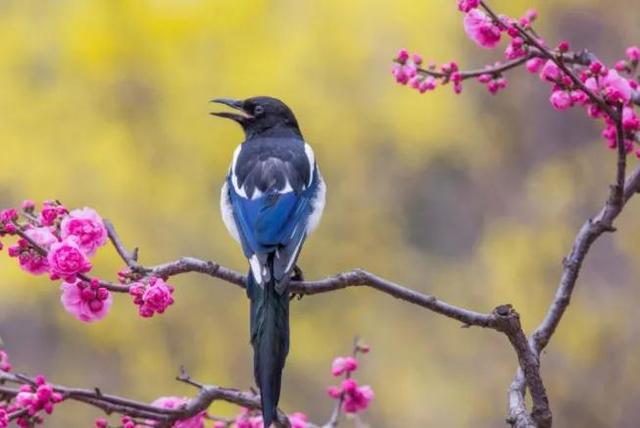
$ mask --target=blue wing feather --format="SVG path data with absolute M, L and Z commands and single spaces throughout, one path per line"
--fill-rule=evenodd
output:
M 311 202 L 318 189 L 319 177 L 316 170 L 311 184 L 301 192 L 289 192 L 281 194 L 274 192 L 266 194 L 254 199 L 249 199 L 240 195 L 235 191 L 231 178 L 227 177 L 230 200 L 234 217 L 238 230 L 244 254 L 248 259 L 257 254 L 260 260 L 265 260 L 267 254 L 276 253 L 273 262 L 273 274 L 278 282 L 284 279 L 295 262 L 303 242 L 306 237 L 306 229 L 312 210 Z
M 288 246 L 293 240 L 297 246 L 304 232 L 311 209 L 310 201 L 311 195 L 310 188 L 298 194 L 291 192 L 283 194 L 274 193 L 261 196 L 252 200 L 238 195 L 235 191 L 229 179 L 229 197 L 230 199 L 244 252 L 247 257 L 257 253 L 266 253 L 274 251 L 279 247 Z

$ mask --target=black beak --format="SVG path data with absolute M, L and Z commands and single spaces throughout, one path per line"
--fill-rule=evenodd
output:
M 212 112 L 209 114 L 216 116 L 231 119 L 241 124 L 248 119 L 254 118 L 253 116 L 247 113 L 242 107 L 243 101 L 225 98 L 217 98 L 209 101 L 216 103 L 223 104 L 240 111 L 242 113 L 224 112 Z

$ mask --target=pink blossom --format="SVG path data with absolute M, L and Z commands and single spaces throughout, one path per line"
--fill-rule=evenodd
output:
M 537 58 L 533 58 L 529 59 L 526 63 L 526 66 L 527 70 L 531 73 L 538 73 L 542 67 L 544 63 L 544 60 L 540 58 L 536 57 Z
M 454 93 L 459 94 L 462 92 L 462 77 L 461 73 L 457 72 L 453 72 L 451 76 L 451 80 L 453 83 Z
M 35 203 L 31 200 L 27 199 L 22 202 L 21 207 L 24 211 L 29 212 L 33 211 L 35 208 Z
M 406 63 L 406 62 L 409 58 L 409 53 L 407 49 L 403 48 L 399 50 L 396 56 L 396 61 L 397 61 L 402 64 Z
M 606 76 L 602 80 L 603 94 L 608 101 L 626 103 L 631 99 L 632 91 L 631 87 L 627 79 L 620 76 L 616 70 L 609 70 Z
M 364 386 L 356 387 L 354 390 L 346 394 L 343 404 L 343 410 L 347 413 L 357 413 L 363 411 L 367 409 L 371 401 L 374 397 L 374 393 L 370 386 L 366 385 Z
M 342 385 L 342 391 L 347 394 L 354 392 L 357 388 L 358 384 L 356 380 L 352 378 L 348 378 L 343 380 Z
M 341 396 L 344 400 L 342 406 L 345 413 L 357 413 L 366 410 L 374 396 L 373 391 L 370 386 L 359 386 L 357 381 L 351 377 L 347 379 L 344 379 L 340 388 L 336 387 L 334 391 L 330 392 L 330 396 L 335 399 L 339 399 Z
M 615 69 L 619 72 L 624 72 L 628 70 L 627 62 L 623 60 L 619 60 L 621 61 L 617 61 L 615 65 Z
M 571 91 L 571 99 L 573 103 L 578 104 L 585 105 L 588 103 L 589 99 L 588 95 L 583 91 L 581 90 L 573 90 L 575 91 Z
M 600 89 L 600 86 L 596 77 L 590 77 L 584 82 L 586 87 L 591 91 L 595 93 L 598 93 Z
M 64 217 L 60 225 L 61 235 L 63 239 L 71 236 L 75 237 L 80 247 L 87 255 L 92 256 L 98 248 L 106 243 L 107 239 L 107 232 L 102 219 L 94 209 L 85 207 L 85 208 L 71 211 L 68 216 Z
M 407 84 L 409 80 L 409 76 L 406 74 L 403 66 L 395 65 L 394 65 L 392 69 L 392 73 L 397 83 L 403 84 Z
M 487 73 L 483 74 L 482 74 L 476 79 L 481 83 L 486 84 L 493 80 L 493 76 L 491 74 Z
M 333 360 L 332 365 L 332 372 L 333 376 L 339 376 L 343 374 L 347 374 L 352 372 L 356 370 L 358 366 L 358 362 L 356 358 L 350 356 L 346 357 L 337 357 Z
M 241 408 L 240 413 L 236 416 L 235 421 L 236 428 L 263 428 L 264 422 L 263 424 L 262 416 L 258 415 L 252 415 L 250 411 L 245 408 Z
M 462 12 L 466 13 L 473 9 L 477 8 L 480 4 L 480 0 L 458 0 L 458 9 Z
M 556 90 L 551 94 L 550 101 L 554 108 L 558 110 L 566 110 L 572 106 L 572 100 L 571 96 L 567 91 L 561 90 Z
M 134 298 L 134 303 L 139 307 L 138 311 L 141 316 L 146 318 L 151 317 L 156 313 L 162 314 L 168 306 L 174 303 L 172 295 L 174 288 L 168 284 L 161 278 L 151 277 L 148 285 L 140 282 L 131 285 L 129 292 Z
M 36 275 L 43 274 L 49 270 L 49 264 L 46 256 L 37 251 L 25 240 L 19 240 L 17 244 L 9 249 L 11 256 L 17 256 L 21 269 L 27 272 Z M 25 234 L 32 240 L 45 250 L 49 250 L 53 244 L 57 243 L 58 240 L 48 227 L 39 227 L 26 230 Z
M 8 355 L 4 350 L 0 350 L 0 370 L 7 372 L 11 371 L 12 367 L 10 363 Z
M 569 51 L 570 47 L 570 45 L 568 41 L 564 40 L 559 43 L 557 48 L 559 51 L 564 53 L 565 52 Z
M 529 22 L 533 22 L 537 19 L 539 15 L 537 10 L 535 9 L 530 9 L 526 11 L 524 16 Z
M 526 54 L 524 47 L 524 40 L 520 37 L 514 37 L 507 47 L 505 51 L 505 57 L 510 60 L 522 57 Z
M 20 387 L 20 391 L 15 398 L 15 403 L 19 410 L 22 409 L 26 409 L 28 415 L 32 417 L 36 415 L 39 411 L 44 410 L 47 414 L 51 414 L 53 410 L 54 404 L 59 403 L 63 398 L 61 394 L 54 391 L 53 387 L 50 384 L 46 383 L 46 379 L 42 376 L 36 376 L 36 386 L 27 385 L 23 385 Z
M 640 130 L 640 120 L 633 109 L 633 108 L 629 107 L 625 107 L 623 110 L 622 121 L 624 129 L 628 132 L 632 132 Z
M 221 421 L 215 421 L 213 425 L 213 428 L 226 428 L 227 424 L 225 422 Z
M 188 404 L 190 400 L 188 398 L 172 397 L 160 397 L 150 404 L 158 408 L 171 409 L 178 409 Z M 204 428 L 204 418 L 207 411 L 203 411 L 190 418 L 178 421 L 172 425 L 172 428 Z M 147 421 L 147 424 L 154 426 L 158 423 L 151 421 Z
M 95 420 L 95 427 L 98 428 L 106 428 L 108 427 L 108 423 L 106 419 L 101 417 L 100 417 Z
M 494 95 L 502 89 L 507 86 L 507 81 L 504 75 L 494 75 L 489 73 L 485 73 L 480 75 L 477 79 L 478 81 L 486 86 L 489 92 Z M 496 66 L 500 65 L 496 62 Z
M 632 88 L 630 83 L 627 79 L 620 76 L 616 70 L 608 70 L 604 76 L 598 80 L 596 77 L 591 77 L 586 80 L 585 86 L 592 91 L 597 93 L 601 93 L 608 102 L 613 103 L 626 103 L 630 101 L 632 93 Z
M 5 209 L 1 211 L 0 212 L 0 223 L 9 223 L 18 219 L 18 214 L 16 209 L 12 208 L 8 209 Z
M 636 62 L 640 61 L 640 48 L 636 46 L 632 46 L 626 49 L 626 55 L 630 62 L 631 61 Z
M 327 388 L 327 393 L 330 397 L 335 399 L 339 398 L 342 393 L 342 391 L 339 387 L 333 386 L 331 386 Z
M 587 105 L 587 113 L 589 117 L 595 119 L 600 118 L 603 114 L 599 106 L 598 106 L 594 104 L 591 104 Z
M 609 148 L 613 149 L 617 147 L 617 131 L 616 126 L 612 124 L 608 124 L 606 128 L 602 131 L 602 136 L 606 141 Z
M 40 223 L 45 226 L 49 226 L 53 225 L 58 218 L 62 215 L 68 213 L 65 207 L 55 202 L 49 201 L 45 201 L 41 212 L 39 218 Z
M 436 80 L 432 76 L 428 76 L 421 82 L 418 88 L 419 92 L 422 93 L 433 90 L 436 88 Z
M 596 75 L 600 74 L 603 70 L 604 68 L 603 64 L 597 61 L 593 61 L 589 66 L 589 71 L 595 75 Z
M 136 424 L 132 419 L 132 418 L 128 416 L 124 416 L 121 418 L 122 428 L 139 428 Z
M 500 28 L 484 13 L 478 9 L 471 9 L 466 15 L 464 19 L 464 27 L 467 34 L 477 45 L 483 48 L 494 48 L 499 43 L 501 36 Z
M 105 317 L 109 310 L 112 304 L 112 295 L 106 288 L 100 287 L 97 281 L 90 284 L 84 281 L 77 280 L 73 282 L 63 282 L 61 286 L 61 301 L 66 311 L 73 315 L 79 320 L 87 323 L 99 320 Z
M 49 251 L 47 259 L 49 266 L 51 278 L 56 279 L 61 278 L 67 281 L 71 282 L 75 281 L 76 275 L 80 273 L 86 273 L 91 269 L 92 265 L 73 237 L 68 237 L 62 241 L 52 244 Z
M 53 244 L 58 242 L 58 238 L 54 235 L 49 227 L 38 227 L 29 229 L 24 233 L 36 243 L 48 251 Z
M 558 81 L 561 77 L 561 71 L 559 67 L 551 60 L 547 60 L 544 65 L 540 74 L 540 78 L 547 81 L 554 82 Z
M 297 412 L 293 413 L 288 416 L 291 427 L 292 428 L 307 428 L 308 426 L 308 420 L 306 415 L 300 412 Z

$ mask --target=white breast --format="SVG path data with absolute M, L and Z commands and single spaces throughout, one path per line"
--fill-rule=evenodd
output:
M 315 197 L 311 200 L 312 212 L 308 220 L 306 230 L 307 235 L 310 235 L 317 227 L 321 219 L 325 205 L 326 199 L 326 185 L 318 168 L 318 180 L 319 180 L 317 193 L 316 193 Z
M 221 190 L 220 202 L 220 206 L 222 218 L 225 225 L 229 233 L 236 241 L 240 242 L 240 238 L 238 230 L 233 213 L 231 202 L 229 198 L 228 185 L 226 179 Z

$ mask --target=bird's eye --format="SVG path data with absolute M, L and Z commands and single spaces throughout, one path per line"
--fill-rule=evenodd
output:
M 264 115 L 264 107 L 260 105 L 255 106 L 255 107 L 253 111 L 253 115 L 256 116 L 261 116 L 263 113 Z

